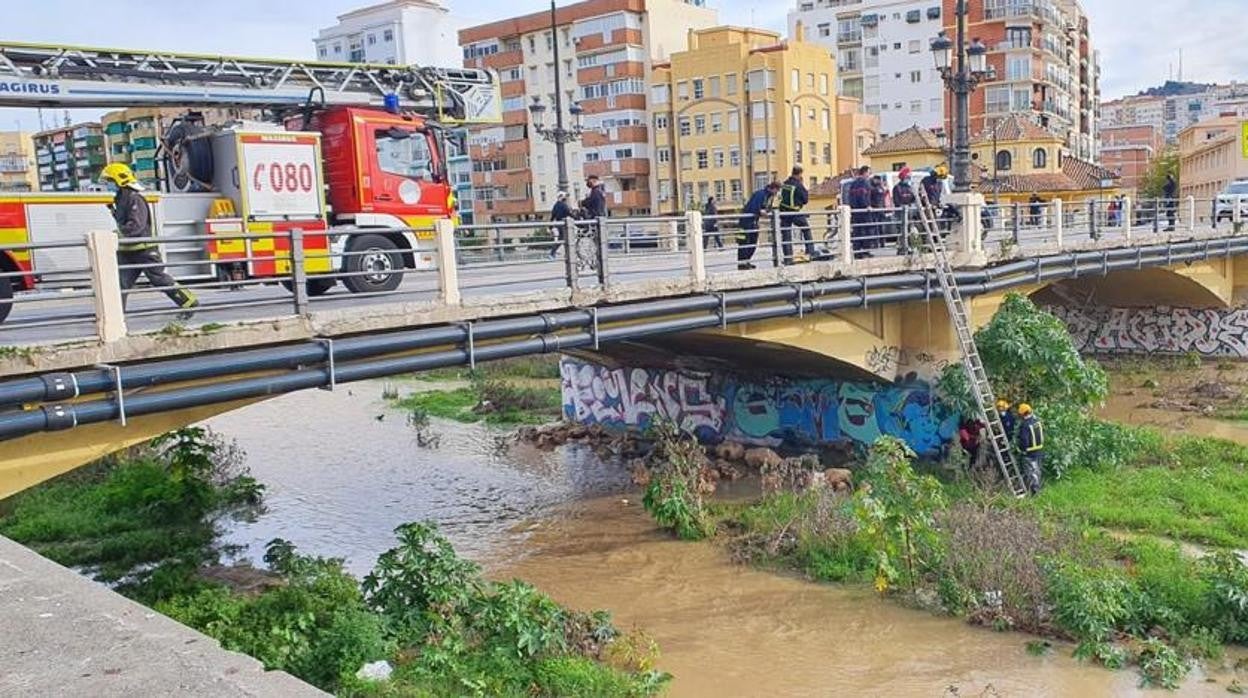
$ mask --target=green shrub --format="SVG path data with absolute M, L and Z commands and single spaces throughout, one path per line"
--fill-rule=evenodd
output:
M 1158 638 L 1150 637 L 1143 640 L 1135 658 L 1140 668 L 1142 687 L 1155 686 L 1173 690 L 1178 688 L 1180 683 L 1189 670 L 1189 662 L 1174 649 Z
M 868 457 L 866 471 L 871 487 L 859 489 L 855 495 L 855 513 L 864 536 L 874 548 L 876 557 L 875 586 L 881 593 L 901 582 L 914 592 L 919 579 L 919 574 L 938 561 L 941 554 L 941 542 L 934 526 L 934 515 L 944 504 L 940 483 L 930 476 L 916 474 L 911 464 L 914 453 L 900 440 L 886 435 L 875 442 Z
M 779 491 L 747 505 L 730 507 L 727 516 L 733 527 L 742 531 L 731 543 L 734 554 L 739 558 L 763 565 L 778 564 L 793 568 L 818 581 L 837 582 L 870 580 L 876 567 L 875 551 L 871 543 L 861 532 L 854 510 L 854 499 L 825 488 L 814 488 L 803 492 Z
M 1094 568 L 1062 560 L 1054 565 L 1050 574 L 1051 593 L 1054 619 L 1060 628 L 1082 643 L 1106 643 L 1116 638 L 1119 628 L 1130 618 L 1133 605 L 1133 590 L 1122 572 L 1111 568 Z
M 1219 552 L 1204 559 L 1200 575 L 1205 585 L 1204 619 L 1210 629 L 1216 632 L 1228 642 L 1239 644 L 1248 644 L 1248 568 L 1234 552 Z
M 713 523 L 707 512 L 703 499 L 703 492 L 708 488 L 702 474 L 705 452 L 692 435 L 680 431 L 671 423 L 659 421 L 653 427 L 656 443 L 655 466 L 650 474 L 650 481 L 643 496 L 643 506 L 661 527 L 671 530 L 680 538 L 686 540 L 699 540 L 713 534 Z
M 438 532 L 436 524 L 429 522 L 403 524 L 394 530 L 400 545 L 383 553 L 372 571 L 364 578 L 362 587 L 369 606 L 389 619 L 406 634 L 422 634 L 428 627 L 443 625 L 466 609 L 470 601 L 480 595 L 482 590 L 477 565 L 458 557 L 450 543 Z

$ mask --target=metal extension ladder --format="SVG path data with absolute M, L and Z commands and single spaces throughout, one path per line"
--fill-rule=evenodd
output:
M 996 400 L 976 345 L 966 309 L 954 276 L 954 271 L 937 225 L 937 214 L 926 193 L 920 185 L 919 189 L 920 215 L 926 242 L 935 259 L 935 269 L 962 355 L 964 367 L 983 422 L 987 425 L 995 459 L 1008 487 L 1018 497 L 1026 497 L 1028 490 L 1011 447 L 1010 439 L 996 409 Z

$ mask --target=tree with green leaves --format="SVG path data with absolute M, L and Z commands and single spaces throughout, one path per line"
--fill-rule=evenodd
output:
M 1180 162 L 1177 150 L 1168 149 L 1163 151 L 1154 159 L 1139 186 L 1138 191 L 1139 199 L 1144 200 L 1162 198 L 1167 176 L 1173 176 L 1177 184 L 1180 180 Z

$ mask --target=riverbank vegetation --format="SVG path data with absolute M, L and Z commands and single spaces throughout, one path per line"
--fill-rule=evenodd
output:
M 238 451 L 205 430 L 187 428 L 32 489 L 0 503 L 0 532 L 59 562 L 113 584 L 121 592 L 217 639 L 225 648 L 251 654 L 269 669 L 284 670 L 325 690 L 352 696 L 647 696 L 659 693 L 671 677 L 655 669 L 658 648 L 645 634 L 620 632 L 606 613 L 569 611 L 522 581 L 494 582 L 484 579 L 476 565 L 459 557 L 432 523 L 410 523 L 396 528 L 397 546 L 383 554 L 363 581 L 345 572 L 342 560 L 303 555 L 287 541 L 275 540 L 267 546 L 264 569 L 220 564 L 227 555 L 218 542 L 223 517 L 257 511 L 263 489 L 242 470 Z M 384 679 L 362 678 L 360 669 L 370 663 Z
M 1248 644 L 1248 569 L 1233 550 L 1248 547 L 1248 448 L 1210 438 L 1168 438 L 1151 429 L 1111 423 L 1094 418 L 1092 408 L 1107 396 L 1106 375 L 1096 363 L 1079 356 L 1060 322 L 1019 296 L 1011 296 L 976 338 L 988 372 L 1001 395 L 1033 404 L 1046 426 L 1046 486 L 1039 496 L 1019 501 L 1000 487 L 1000 476 L 991 470 L 952 475 L 937 464 L 919 463 L 902 442 L 883 436 L 853 473 L 856 489 L 846 494 L 824 485 L 816 469 L 753 501 L 711 502 L 709 510 L 716 536 L 739 560 L 769 568 L 793 570 L 817 581 L 871 583 L 881 593 L 999 630 L 1019 630 L 1074 642 L 1076 657 L 1112 668 L 1135 665 L 1143 684 L 1175 689 L 1196 662 L 1217 666 L 1225 644 Z M 954 405 L 967 405 L 970 396 L 959 366 L 940 379 L 941 393 Z
M 475 370 L 461 369 L 442 369 L 412 375 L 419 380 L 439 382 L 467 382 L 453 387 L 416 390 L 400 396 L 398 386 L 388 386 L 383 397 L 396 407 L 415 415 L 418 421 L 429 416 L 467 423 L 481 422 L 499 426 L 541 424 L 558 419 L 562 411 L 558 361 L 547 357 L 534 357 L 483 364 Z

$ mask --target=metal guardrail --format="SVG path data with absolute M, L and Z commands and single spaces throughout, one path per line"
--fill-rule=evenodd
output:
M 182 309 L 160 296 L 167 290 L 143 281 L 121 290 L 118 278 L 163 267 L 200 300 L 192 321 L 201 325 L 298 316 L 329 308 L 362 308 L 389 301 L 460 303 L 465 298 L 493 298 L 523 291 L 602 291 L 658 280 L 678 280 L 698 284 L 741 271 L 766 271 L 809 262 L 829 265 L 827 276 L 855 274 L 855 265 L 890 260 L 913 260 L 924 250 L 919 243 L 917 211 L 909 207 L 856 210 L 841 207 L 797 212 L 768 211 L 758 217 L 733 213 L 527 222 L 455 226 L 442 220 L 432 228 L 386 228 L 357 230 L 345 245 L 344 231 L 328 231 L 338 242 L 326 246 L 319 238 L 324 231 L 297 229 L 268 233 L 152 237 L 163 263 L 137 263 L 114 259 L 115 233 L 93 233 L 81 242 L 0 246 L 0 253 L 27 255 L 36 261 L 33 272 L 45 290 L 25 293 L 31 273 L 0 271 L 0 282 L 20 284 L 8 306 L 12 315 L 0 328 L 0 345 L 95 338 L 110 341 L 133 331 L 167 330 L 176 334 L 188 322 Z M 1217 201 L 1188 199 L 1180 201 L 1007 202 L 975 207 L 974 222 L 952 211 L 941 222 L 953 250 L 981 250 L 995 256 L 1024 257 L 1029 249 L 1072 249 L 1095 243 L 1131 246 L 1214 228 Z M 1237 206 L 1231 221 L 1237 231 L 1243 219 Z M 77 261 L 51 264 L 56 255 Z

